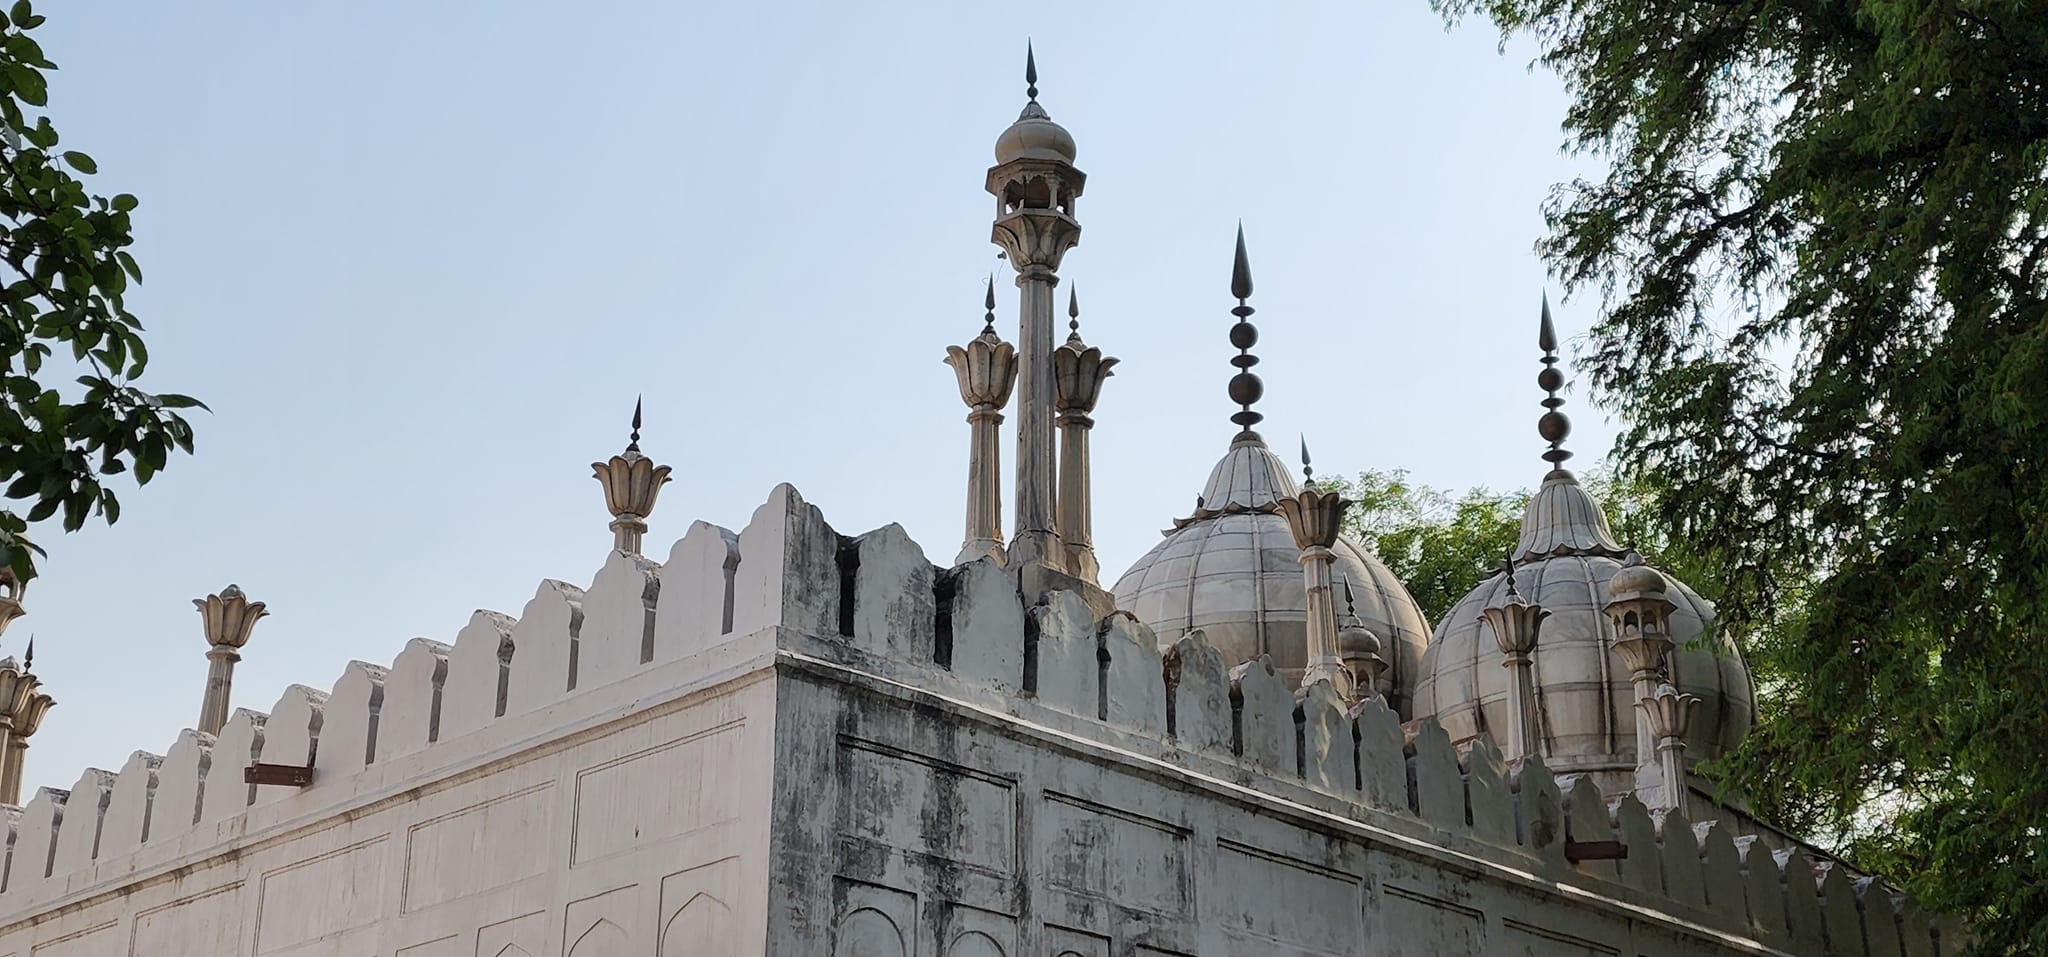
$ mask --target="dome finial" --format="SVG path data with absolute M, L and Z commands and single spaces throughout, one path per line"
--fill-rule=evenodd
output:
M 1313 472 L 1310 453 L 1305 438 L 1305 433 L 1300 436 L 1300 455 L 1303 468 L 1304 487 L 1313 487 Z
M 1082 340 L 1078 331 L 1079 327 L 1078 318 L 1079 314 L 1077 298 L 1077 283 L 1070 285 L 1070 292 L 1068 309 L 1070 333 L 1067 341 L 1077 343 Z
M 1538 384 L 1547 394 L 1541 404 L 1548 410 L 1539 418 L 1539 435 L 1551 445 L 1542 457 L 1556 469 L 1562 469 L 1562 463 L 1571 457 L 1572 453 L 1562 447 L 1570 432 L 1569 418 L 1558 410 L 1565 402 L 1558 394 L 1564 383 L 1563 373 L 1557 367 L 1557 341 L 1546 292 L 1542 299 L 1539 335 L 1539 346 L 1543 351 L 1542 363 L 1544 367 L 1538 377 Z
M 1241 221 L 1238 227 L 1230 292 L 1239 304 L 1230 311 L 1239 319 L 1230 329 L 1230 342 L 1241 352 L 1230 361 L 1239 371 L 1229 382 L 1229 397 L 1241 406 L 1240 411 L 1232 415 L 1231 421 L 1241 426 L 1240 438 L 1259 438 L 1252 427 L 1264 418 L 1251 408 L 1263 395 L 1263 385 L 1259 377 L 1248 370 L 1260 361 L 1250 350 L 1257 342 L 1258 334 L 1255 326 L 1247 320 L 1255 311 L 1247 302 L 1253 290 Z
M 629 438 L 628 452 L 638 453 L 640 450 L 638 445 L 643 418 L 643 396 L 636 396 L 636 403 L 631 422 L 631 427 Z
M 1031 41 L 1027 38 L 1027 62 L 1025 76 L 1027 83 L 1027 98 L 1035 103 L 1038 92 L 1036 86 L 1037 76 L 1035 61 L 1035 54 L 1033 50 Z
M 994 277 L 992 272 L 988 279 L 985 297 L 985 325 L 983 335 L 996 335 L 995 324 L 995 309 L 996 303 L 994 289 Z

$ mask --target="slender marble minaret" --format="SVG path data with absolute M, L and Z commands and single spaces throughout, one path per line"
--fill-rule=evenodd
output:
M 1092 546 L 1092 504 L 1089 435 L 1094 423 L 1092 416 L 1102 385 L 1119 359 L 1104 356 L 1099 348 L 1086 345 L 1079 333 L 1077 292 L 1070 286 L 1068 308 L 1070 333 L 1064 345 L 1054 351 L 1055 378 L 1060 444 L 1057 529 L 1063 543 L 1068 572 L 1090 584 L 1098 582 L 1099 568 Z
M 210 649 L 207 654 L 209 669 L 197 730 L 218 736 L 229 716 L 234 665 L 240 660 L 240 651 L 251 637 L 256 621 L 268 614 L 264 602 L 251 602 L 237 585 L 231 584 L 219 593 L 192 600 L 203 618 L 203 627 Z
M 22 774 L 29 738 L 35 733 L 44 717 L 55 702 L 48 694 L 42 693 L 39 679 L 32 673 L 33 643 L 32 637 L 22 660 L 10 656 L 0 660 L 0 804 L 19 805 Z
M 1539 604 L 1526 602 L 1516 588 L 1511 557 L 1505 568 L 1507 595 L 1502 603 L 1482 609 L 1481 617 L 1491 631 L 1504 657 L 1502 664 L 1509 674 L 1508 760 L 1517 761 L 1540 754 L 1539 717 L 1534 689 L 1533 654 L 1538 642 L 1542 622 L 1550 613 Z
M 1348 698 L 1352 693 L 1348 672 L 1340 655 L 1338 623 L 1333 591 L 1334 546 L 1341 532 L 1343 517 L 1350 503 L 1337 492 L 1320 490 L 1315 484 L 1305 439 L 1302 444 L 1303 487 L 1296 497 L 1280 499 L 1275 503 L 1286 519 L 1296 545 L 1300 548 L 1306 599 L 1307 664 L 1301 686 L 1306 688 L 1318 681 L 1328 680 L 1339 694 Z
M 1062 256 L 1077 244 L 1082 230 L 1074 214 L 1076 200 L 1083 191 L 1086 176 L 1074 166 L 1075 148 L 1072 136 L 1051 120 L 1037 100 L 1035 57 L 1027 46 L 1027 103 L 1018 120 L 997 140 L 995 165 L 987 174 L 986 189 L 998 199 L 992 237 L 1015 270 L 1020 291 L 1020 313 L 1015 524 L 1009 555 L 1013 568 L 1035 565 L 1066 572 L 1066 559 L 1057 527 L 1055 432 L 1055 291 Z
M 964 346 L 948 346 L 946 362 L 955 370 L 961 398 L 969 406 L 970 446 L 965 538 L 955 563 L 962 564 L 988 556 L 1005 561 L 1002 527 L 1000 425 L 1017 377 L 1016 347 L 1001 339 L 995 328 L 994 280 L 991 275 L 986 293 L 984 330 Z

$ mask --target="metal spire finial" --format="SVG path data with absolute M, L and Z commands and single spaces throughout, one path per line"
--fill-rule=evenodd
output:
M 35 636 L 32 632 L 27 644 L 22 664 L 22 670 L 25 672 L 31 670 L 33 661 Z
M 1037 74 L 1035 63 L 1035 54 L 1032 47 L 1031 41 L 1027 38 L 1027 63 L 1025 75 L 1027 82 L 1027 97 L 1035 103 L 1038 91 L 1036 86 Z
M 1313 486 L 1313 471 L 1311 465 L 1311 458 L 1304 434 L 1302 434 L 1300 440 L 1300 452 L 1304 475 L 1304 486 Z
M 1548 410 L 1539 418 L 1539 435 L 1551 445 L 1542 457 L 1555 468 L 1562 468 L 1562 463 L 1573 455 L 1562 447 L 1570 432 L 1569 418 L 1558 410 L 1565 402 L 1558 394 L 1564 383 L 1563 373 L 1557 367 L 1557 341 L 1546 292 L 1542 300 L 1539 336 L 1539 347 L 1545 352 L 1541 360 L 1544 367 L 1538 377 L 1538 384 L 1547 394 L 1541 404 Z
M 988 280 L 985 298 L 985 327 L 983 331 L 983 335 L 995 335 L 995 311 L 996 302 L 994 290 L 994 278 L 992 272 Z
M 1506 577 L 1507 596 L 1510 601 L 1519 601 L 1522 597 L 1518 591 L 1513 572 L 1514 566 L 1512 550 L 1504 554 L 1503 571 Z
M 640 451 L 638 443 L 640 438 L 640 431 L 643 419 L 643 397 L 636 395 L 636 402 L 632 420 L 627 451 L 636 453 Z
M 1346 618 L 1356 622 L 1355 599 L 1348 575 L 1341 575 L 1340 579 L 1342 583 L 1346 605 Z
M 1230 342 L 1241 352 L 1230 361 L 1239 371 L 1229 382 L 1229 397 L 1241 406 L 1240 411 L 1232 415 L 1231 421 L 1241 426 L 1240 437 L 1258 438 L 1252 427 L 1264 418 L 1251 408 L 1263 395 L 1263 385 L 1259 377 L 1248 370 L 1260 361 L 1250 350 L 1257 342 L 1258 334 L 1255 326 L 1247 320 L 1255 311 L 1247 302 L 1253 289 L 1241 221 L 1237 233 L 1230 292 L 1239 302 L 1230 312 L 1239 319 L 1230 329 Z
M 1077 283 L 1070 286 L 1068 313 L 1070 318 L 1070 332 L 1069 341 L 1080 342 L 1078 318 L 1079 314 L 1077 296 Z

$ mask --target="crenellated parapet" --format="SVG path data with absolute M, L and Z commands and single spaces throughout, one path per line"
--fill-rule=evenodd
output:
M 1128 613 L 1099 616 L 1075 593 L 1019 594 L 1017 575 L 989 557 L 942 569 L 896 525 L 852 537 L 841 535 L 791 487 L 777 487 L 740 533 L 696 522 L 661 562 L 614 550 L 585 587 L 545 580 L 518 618 L 479 609 L 447 644 L 422 637 L 406 642 L 388 665 L 352 660 L 326 688 L 291 685 L 267 712 L 235 709 L 217 736 L 182 730 L 161 755 L 136 751 L 118 772 L 89 769 L 67 790 L 41 788 L 24 808 L 9 808 L 0 926 L 116 890 L 147 860 L 180 861 L 233 850 L 261 823 L 348 806 L 358 792 L 450 777 L 474 767 L 496 727 L 514 723 L 525 738 L 544 734 L 555 715 L 626 714 L 638 706 L 636 677 L 681 661 L 702 660 L 713 675 L 768 668 L 816 678 L 848 675 L 896 694 L 951 706 L 1066 748 L 1089 749 L 1193 786 L 1332 822 L 1409 852 L 1489 865 L 1627 905 L 1680 927 L 1754 941 L 1779 953 L 1943 954 L 1941 925 L 1882 883 L 1796 848 L 1778 853 L 1755 838 L 1624 797 L 1611 804 L 1588 778 L 1557 779 L 1535 756 L 1510 765 L 1484 736 L 1462 753 L 1434 720 L 1407 725 L 1377 696 L 1350 703 L 1326 681 L 1291 689 L 1267 659 L 1226 662 L 1197 630 L 1166 646 Z M 305 788 L 250 783 L 244 770 L 256 765 L 311 768 Z M 406 768 L 407 781 L 379 778 L 388 765 Z

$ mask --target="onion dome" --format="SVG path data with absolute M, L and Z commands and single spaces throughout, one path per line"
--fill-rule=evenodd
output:
M 1076 161 L 1076 144 L 1071 134 L 1052 120 L 1037 100 L 1035 57 L 1027 45 L 1027 92 L 1029 99 L 1018 120 L 1000 135 L 995 146 L 996 163 L 1001 165 L 1022 159 L 1044 160 L 1072 164 Z
M 1264 417 L 1252 408 L 1263 392 L 1251 352 L 1258 335 L 1249 321 L 1251 282 L 1240 229 L 1232 282 L 1232 293 L 1239 301 L 1229 339 L 1238 352 L 1228 394 L 1240 408 L 1230 419 L 1240 430 L 1213 469 L 1191 515 L 1176 521 L 1164 538 L 1122 575 L 1113 588 L 1117 606 L 1152 627 L 1164 645 L 1193 629 L 1200 629 L 1230 664 L 1268 654 L 1291 686 L 1299 683 L 1308 658 L 1307 600 L 1299 548 L 1277 503 L 1301 491 L 1292 474 L 1252 427 Z M 1353 586 L 1357 624 L 1378 638 L 1377 652 L 1387 663 L 1377 688 L 1403 714 L 1421 662 L 1429 628 L 1418 605 L 1396 577 L 1353 538 L 1341 535 L 1334 546 L 1332 574 Z
M 1545 413 L 1542 434 L 1552 445 L 1544 457 L 1553 467 L 1526 508 L 1512 567 L 1496 572 L 1458 602 L 1437 626 L 1422 661 L 1413 704 L 1415 717 L 1435 717 L 1457 742 L 1488 733 L 1505 747 L 1511 701 L 1504 653 L 1482 623 L 1481 611 L 1506 601 L 1511 587 L 1550 612 L 1532 656 L 1542 756 L 1552 770 L 1599 772 L 1603 788 L 1614 792 L 1632 787 L 1638 749 L 1636 694 L 1629 669 L 1612 650 L 1617 635 L 1604 607 L 1613 599 L 1659 595 L 1670 602 L 1668 681 L 1680 692 L 1702 699 L 1686 738 L 1687 766 L 1722 755 L 1739 743 L 1751 727 L 1755 709 L 1752 679 L 1732 639 L 1713 633 L 1714 606 L 1683 583 L 1640 563 L 1640 558 L 1616 541 L 1599 504 L 1561 463 L 1571 454 L 1561 447 L 1570 427 L 1557 409 L 1562 378 L 1554 368 L 1555 339 L 1546 302 L 1543 315 Z
M 1300 491 L 1283 463 L 1257 436 L 1240 436 L 1216 465 L 1194 513 L 1175 522 L 1163 539 L 1126 571 L 1113 587 L 1117 606 L 1152 627 L 1164 645 L 1198 627 L 1230 664 L 1268 654 L 1291 687 L 1299 682 L 1307 663 L 1307 603 L 1298 547 L 1275 502 Z M 1333 575 L 1353 585 L 1359 637 L 1349 627 L 1339 636 L 1360 644 L 1373 638 L 1373 651 L 1388 663 L 1377 687 L 1404 717 L 1428 638 L 1428 626 L 1420 608 L 1397 577 L 1353 538 L 1341 535 L 1333 549 Z

